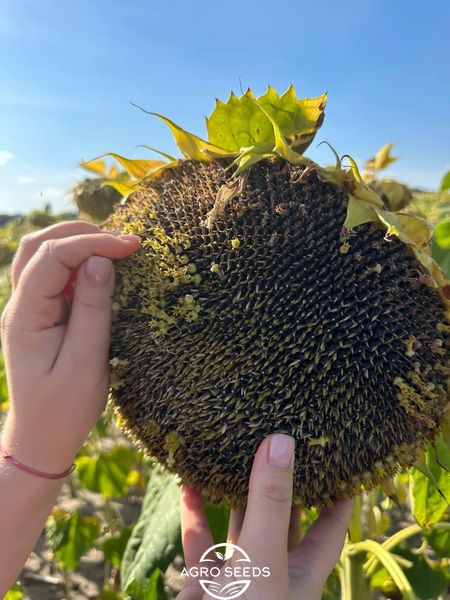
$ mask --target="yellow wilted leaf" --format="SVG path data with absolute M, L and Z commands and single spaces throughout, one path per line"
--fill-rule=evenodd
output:
M 101 176 L 105 176 L 106 170 L 106 165 L 105 161 L 98 159 L 94 159 L 86 162 L 81 162 L 80 165 L 83 168 L 96 174 Z
M 137 179 L 141 179 L 156 167 L 160 167 L 166 164 L 165 161 L 155 160 L 128 159 L 114 153 L 108 153 L 107 155 L 112 157 L 120 163 L 131 176 Z
M 114 181 L 110 180 L 112 181 L 107 181 L 102 184 L 102 187 L 107 186 L 113 187 L 117 191 L 124 197 L 128 196 L 132 192 L 137 190 L 140 182 L 135 180 L 131 181 Z
M 109 172 L 107 173 L 106 178 L 109 179 L 116 179 L 119 175 L 119 171 L 115 165 L 112 165 Z
M 119 173 L 116 167 L 113 166 L 106 176 L 106 165 L 105 161 L 101 160 L 104 156 L 110 156 L 112 157 L 123 166 L 127 173 L 136 179 L 140 179 L 149 173 L 153 169 L 156 167 L 160 167 L 166 164 L 164 161 L 156 160 L 127 159 L 115 153 L 107 153 L 91 161 L 81 163 L 82 167 L 110 179 L 117 177 Z
M 380 170 L 385 168 L 400 158 L 391 155 L 391 151 L 393 147 L 393 143 L 389 143 L 382 147 L 378 151 L 374 157 L 366 161 L 365 168 L 371 170 Z
M 171 120 L 164 116 L 157 113 L 149 113 L 158 117 L 169 126 L 175 138 L 177 144 L 183 155 L 194 160 L 203 161 L 209 161 L 211 159 L 207 152 L 211 152 L 217 155 L 224 155 L 228 154 L 225 150 L 206 141 L 195 135 L 184 130 Z
M 388 234 L 395 234 L 404 242 L 412 245 L 422 250 L 428 247 L 430 241 L 433 234 L 433 226 L 426 220 L 412 214 L 395 213 L 380 209 L 376 209 L 377 214 L 382 223 L 388 228 Z
M 341 157 L 341 162 L 344 158 L 348 159 L 350 163 L 350 167 L 353 174 L 355 180 L 359 183 L 363 183 L 363 181 L 359 171 L 359 169 L 356 162 L 353 158 L 353 157 L 347 154 L 346 154 Z

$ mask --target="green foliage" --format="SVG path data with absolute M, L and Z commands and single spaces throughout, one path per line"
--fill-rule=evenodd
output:
M 327 579 L 322 596 L 322 600 L 339 600 L 339 579 L 336 570 L 334 570 Z
M 428 446 L 425 458 L 425 464 L 426 468 L 420 468 L 413 467 L 410 472 L 410 495 L 412 512 L 417 522 L 423 527 L 428 527 L 433 524 L 438 522 L 444 514 L 449 504 L 450 496 L 450 476 L 447 470 L 450 459 L 450 451 L 443 439 L 442 436 L 437 436 L 434 448 L 432 445 Z
M 406 550 L 400 553 L 405 558 L 412 562 L 412 566 L 406 570 L 407 577 L 418 598 L 422 600 L 428 600 L 438 598 L 438 596 L 446 591 L 448 585 L 448 581 L 439 565 L 434 565 L 426 559 L 423 554 L 415 555 L 410 550 Z
M 156 568 L 151 575 L 146 584 L 143 585 L 135 580 L 126 587 L 125 594 L 127 600 L 166 600 L 167 598 L 164 588 L 163 580 L 160 569 Z
M 8 409 L 9 404 L 8 397 L 8 392 L 6 376 L 4 361 L 3 355 L 0 351 L 0 414 Z
M 228 524 L 230 511 L 228 507 L 223 505 L 217 506 L 207 503 L 205 508 L 205 512 L 212 535 L 214 544 L 222 543 L 226 542 L 228 529 Z
M 101 546 L 101 548 L 105 557 L 113 567 L 120 568 L 125 550 L 132 531 L 132 527 L 124 527 L 117 535 L 112 535 L 104 540 Z
M 118 591 L 114 590 L 109 587 L 104 587 L 99 597 L 99 600 L 124 600 L 124 597 L 122 593 Z
M 450 551 L 450 523 L 447 523 L 448 527 L 440 527 L 434 528 L 429 531 L 425 531 L 424 534 L 430 546 L 433 550 L 437 557 L 448 559 Z
M 4 600 L 21 600 L 24 596 L 23 592 L 18 584 L 15 584 L 6 594 L 4 598 Z
M 146 585 L 156 567 L 164 571 L 180 549 L 180 530 L 179 507 L 180 491 L 176 478 L 155 466 L 150 476 L 140 518 L 134 529 L 123 557 L 121 573 L 122 588 L 126 589 L 135 580 L 141 585 Z
M 285 93 L 280 96 L 273 87 L 269 86 L 266 93 L 256 98 L 250 89 L 239 98 L 232 92 L 227 103 L 217 100 L 216 107 L 207 121 L 208 138 L 209 142 L 229 152 L 238 152 L 243 148 L 254 146 L 261 153 L 272 151 L 276 143 L 275 135 L 272 120 L 275 121 L 281 133 L 285 138 L 290 146 L 298 152 L 303 153 L 311 142 L 318 128 L 322 124 L 326 100 L 326 93 L 317 98 L 297 99 L 294 87 L 291 85 Z
M 81 456 L 76 460 L 78 476 L 81 484 L 88 490 L 102 494 L 105 498 L 122 497 L 128 492 L 128 476 L 132 466 L 136 459 L 136 452 L 128 446 L 122 445 L 118 445 L 108 452 L 103 452 L 96 456 Z
M 443 249 L 437 244 L 436 239 L 433 239 L 432 246 L 432 257 L 438 264 L 443 271 L 446 277 L 450 279 L 450 250 Z
M 438 223 L 435 228 L 435 240 L 439 247 L 446 250 L 450 249 L 450 219 L 446 219 Z
M 48 520 L 46 530 L 46 537 L 48 545 L 61 564 L 64 569 L 69 569 L 74 570 L 78 566 L 80 558 L 95 544 L 100 532 L 100 522 L 96 517 L 90 516 L 81 516 L 78 512 L 74 513 L 67 513 L 59 509 L 54 509 Z
M 443 177 L 439 190 L 440 191 L 442 192 L 450 190 L 450 171 L 448 171 Z

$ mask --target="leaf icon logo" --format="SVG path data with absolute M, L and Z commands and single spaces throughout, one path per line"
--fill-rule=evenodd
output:
M 229 559 L 233 556 L 234 552 L 234 548 L 232 547 L 227 547 L 226 551 L 224 555 L 224 560 L 228 560 Z
M 220 559 L 218 560 L 224 561 L 225 559 L 224 555 L 221 552 L 217 551 L 215 553 L 217 557 L 218 558 Z

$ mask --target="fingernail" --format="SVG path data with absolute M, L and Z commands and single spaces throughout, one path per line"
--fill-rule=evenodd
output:
M 130 242 L 140 242 L 141 240 L 140 236 L 132 234 L 125 234 L 119 236 L 121 240 L 127 241 Z
M 93 282 L 102 283 L 108 281 L 111 275 L 112 271 L 113 265 L 111 260 L 107 258 L 98 256 L 91 256 L 86 260 L 85 265 L 85 272 L 87 279 Z
M 289 467 L 293 464 L 295 444 L 294 438 L 288 435 L 282 434 L 275 434 L 270 437 L 268 456 L 268 460 L 271 465 L 276 467 L 285 468 Z

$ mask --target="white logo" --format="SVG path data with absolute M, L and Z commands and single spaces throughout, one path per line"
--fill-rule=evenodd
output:
M 218 600 L 232 600 L 244 594 L 249 587 L 253 578 L 270 576 L 270 567 L 252 567 L 250 558 L 246 552 L 237 545 L 226 543 L 214 545 L 206 550 L 200 558 L 199 565 L 188 570 L 184 568 L 181 575 L 198 578 L 201 588 L 210 596 Z M 233 557 L 233 565 L 224 564 Z

